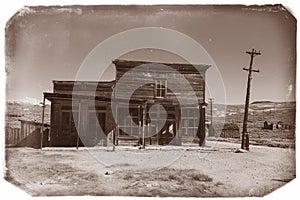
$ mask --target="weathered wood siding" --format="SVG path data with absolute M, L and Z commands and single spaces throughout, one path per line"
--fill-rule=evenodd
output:
M 129 93 L 133 94 L 131 98 L 139 100 L 142 99 L 151 99 L 155 98 L 155 80 L 167 80 L 167 87 L 171 88 L 170 84 L 171 85 L 175 85 L 175 91 L 168 90 L 166 96 L 165 100 L 170 100 L 177 101 L 176 96 L 179 96 L 183 98 L 187 104 L 193 101 L 191 97 L 193 94 L 197 96 L 199 104 L 200 103 L 204 102 L 205 96 L 205 71 L 209 66 L 205 65 L 201 66 L 196 66 L 184 64 L 185 65 L 175 64 L 164 64 L 174 70 L 168 70 L 155 65 L 150 63 L 148 67 L 143 68 L 143 70 L 131 70 L 140 65 L 147 64 L 143 62 L 126 61 L 116 60 L 112 63 L 114 63 L 116 67 L 116 80 L 117 84 L 120 78 L 122 81 L 118 86 L 116 91 L 119 97 L 125 96 Z M 194 91 L 189 91 L 185 84 L 179 82 L 177 81 L 182 80 L 182 75 L 187 83 Z M 124 82 L 122 78 L 125 73 L 127 77 Z M 150 84 L 143 84 L 148 83 Z
M 73 94 L 86 95 L 93 95 L 110 98 L 111 96 L 112 90 L 113 84 L 114 86 L 115 81 L 103 82 L 97 82 L 77 81 L 53 81 L 54 86 L 53 87 L 53 92 L 55 93 L 68 94 Z
M 53 81 L 53 91 L 54 97 L 48 97 L 51 101 L 51 146 L 76 146 L 77 140 L 77 129 L 75 125 L 78 121 L 79 105 L 72 107 L 72 95 L 82 95 L 93 96 L 110 99 L 111 98 L 112 90 L 115 81 L 103 82 L 71 81 Z M 96 123 L 99 123 L 104 130 L 105 134 L 107 134 L 114 128 L 114 122 L 111 118 L 110 103 L 106 102 L 96 101 L 95 103 L 93 98 L 91 99 L 81 99 L 80 123 L 81 134 L 85 135 L 83 141 L 80 140 L 80 146 L 89 144 L 94 145 L 102 139 L 100 132 L 97 128 Z M 97 115 L 97 120 L 95 119 L 91 121 L 93 115 Z M 55 94 L 64 94 L 56 97 Z
M 22 138 L 21 134 L 21 130 L 20 128 L 16 128 L 6 127 L 5 130 L 5 144 L 8 146 L 13 146 L 17 144 Z
M 110 105 L 106 102 L 96 102 L 93 107 L 94 102 L 88 101 L 82 101 L 80 106 L 81 110 L 80 119 L 80 124 L 78 123 L 79 117 L 78 115 L 79 111 L 79 106 L 72 106 L 72 100 L 53 100 L 51 106 L 51 146 L 76 146 L 77 140 L 77 128 L 80 128 L 80 132 L 84 139 L 83 138 L 84 142 L 80 140 L 80 146 L 85 145 L 94 145 L 104 138 L 101 132 L 97 127 L 96 124 L 100 124 L 103 130 L 106 135 L 112 130 L 115 125 L 115 123 L 112 117 L 110 109 Z M 97 115 L 97 119 L 91 116 Z M 77 123 L 78 127 L 74 124 Z M 90 119 L 94 119 L 93 121 Z
M 20 128 L 16 128 L 6 127 L 5 130 L 6 137 L 5 138 L 5 143 L 7 146 L 20 147 L 31 147 L 38 148 L 40 147 L 41 135 L 40 131 L 41 127 L 41 124 L 37 122 L 21 120 L 21 126 Z M 43 142 L 44 146 L 49 146 L 48 138 L 49 130 L 49 126 L 48 124 L 44 124 L 44 130 L 43 134 L 44 138 Z
M 76 146 L 77 140 L 77 131 L 74 123 L 79 119 L 80 132 L 85 136 L 84 141 L 80 141 L 80 146 L 84 144 L 93 146 L 103 139 L 103 135 L 99 135 L 99 128 L 97 128 L 96 123 L 100 124 L 106 135 L 113 131 L 117 133 L 116 137 L 126 135 L 116 127 L 116 123 L 112 113 L 111 104 L 111 100 L 117 98 L 120 107 L 126 96 L 129 97 L 133 106 L 144 107 L 146 100 L 148 105 L 160 102 L 164 106 L 168 114 L 167 121 L 162 130 L 153 136 L 153 140 L 160 144 L 168 144 L 173 138 L 177 139 L 180 135 L 178 127 L 180 117 L 178 97 L 180 97 L 187 106 L 196 102 L 197 106 L 202 107 L 205 100 L 205 73 L 209 66 L 207 65 L 173 64 L 164 64 L 170 68 L 161 68 L 160 64 L 156 64 L 143 62 L 116 60 L 112 62 L 116 65 L 116 80 L 108 82 L 62 81 L 53 81 L 53 93 L 44 93 L 47 99 L 51 101 L 51 128 L 50 135 L 52 146 Z M 168 88 L 165 98 L 156 98 L 155 93 L 155 82 L 160 80 L 166 81 L 166 88 Z M 204 108 L 199 112 L 200 122 L 195 122 L 194 129 L 198 128 L 197 135 L 203 138 L 204 116 Z M 135 123 L 139 124 L 143 124 L 143 112 L 141 108 L 140 114 Z M 151 64 L 142 70 L 131 70 L 142 64 Z M 127 81 L 119 85 L 118 82 L 125 73 L 128 77 Z M 192 88 L 191 92 L 186 85 L 181 82 L 182 78 Z M 76 100 L 78 104 L 77 108 L 72 107 L 72 100 Z M 156 120 L 158 121 L 162 118 L 158 115 Z M 93 118 L 96 113 L 97 119 Z M 122 125 L 127 127 L 126 122 Z M 80 106 L 80 117 L 78 116 Z M 119 88 L 116 90 L 116 83 Z M 196 99 L 192 97 L 196 94 Z M 155 117 L 150 120 L 155 121 Z M 147 129 L 145 133 L 147 136 Z M 96 102 L 95 106 L 92 105 Z
M 50 131 L 51 137 L 51 138 L 50 142 L 52 146 L 55 146 L 56 141 L 59 141 L 59 137 L 60 133 L 59 132 L 60 128 L 61 106 L 58 101 L 52 101 L 51 104 L 51 112 L 50 123 L 50 127 L 51 133 Z

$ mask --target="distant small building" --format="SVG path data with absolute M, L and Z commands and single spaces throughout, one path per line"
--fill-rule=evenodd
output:
M 227 138 L 240 138 L 240 134 L 238 125 L 233 123 L 225 123 L 220 135 L 220 137 Z
M 100 143 L 105 144 L 107 135 L 112 134 L 112 142 L 116 145 L 125 140 L 135 140 L 138 144 L 143 143 L 163 145 L 173 142 L 177 144 L 181 144 L 182 138 L 197 135 L 200 139 L 199 143 L 203 143 L 205 136 L 205 92 L 205 74 L 210 65 L 198 65 L 171 63 L 154 63 L 141 61 L 113 60 L 116 70 L 116 80 L 105 82 L 73 81 L 53 81 L 53 93 L 44 93 L 44 98 L 48 99 L 51 103 L 50 140 L 50 146 L 71 146 L 82 145 L 93 146 Z M 149 108 L 158 103 L 163 106 L 167 113 L 167 119 L 161 130 L 157 130 L 155 134 L 150 135 L 150 132 L 155 132 L 155 127 L 146 126 L 150 122 L 158 126 L 161 123 L 162 115 L 158 110 L 149 110 Z M 119 113 L 123 111 L 124 105 L 127 101 L 126 96 L 129 92 L 134 92 L 130 98 L 130 103 L 129 116 L 119 119 L 114 119 L 113 112 Z M 197 97 L 196 104 L 192 104 L 191 97 L 186 87 L 179 82 L 172 82 L 167 80 L 179 80 L 179 76 L 183 76 L 187 80 Z M 117 83 L 125 73 L 129 77 L 129 81 L 120 87 L 117 98 L 113 92 Z M 82 141 L 82 137 L 78 138 L 76 123 L 78 124 L 79 128 L 84 135 L 84 141 Z M 145 64 L 150 66 L 141 70 L 130 71 L 136 67 Z M 168 88 L 169 84 L 175 84 L 177 89 L 176 94 Z M 163 69 L 154 66 L 156 64 L 162 64 L 169 67 L 170 70 Z M 150 84 L 143 85 L 136 87 L 145 80 L 150 81 Z M 180 94 L 184 103 L 180 104 L 177 98 Z M 198 122 L 195 116 L 201 116 Z M 141 141 L 141 135 L 143 135 L 143 141 Z M 200 113 L 195 112 L 200 109 Z M 184 123 L 179 125 L 180 121 Z
M 269 124 L 267 121 L 264 121 L 264 125 L 263 129 L 272 130 L 273 130 L 275 125 L 272 123 Z

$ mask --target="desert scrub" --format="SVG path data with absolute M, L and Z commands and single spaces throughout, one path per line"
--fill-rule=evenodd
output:
M 192 175 L 192 180 L 198 181 L 211 182 L 212 180 L 213 179 L 209 177 L 209 176 L 201 174 L 196 174 Z
M 181 183 L 188 181 L 210 182 L 211 182 L 212 178 L 204 174 L 203 174 L 197 170 L 193 169 L 182 169 L 166 168 L 162 168 L 162 169 L 140 173 L 129 171 L 124 175 L 123 174 L 123 179 L 126 180 L 132 179 L 137 180 L 159 181 L 175 181 Z

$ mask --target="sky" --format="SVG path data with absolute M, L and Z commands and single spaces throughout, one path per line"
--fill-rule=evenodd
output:
M 52 80 L 74 80 L 80 66 L 86 57 L 98 44 L 114 35 L 133 28 L 150 27 L 159 27 L 171 29 L 187 35 L 199 43 L 211 57 L 220 71 L 226 93 L 226 100 L 228 104 L 243 104 L 245 100 L 247 73 L 241 69 L 249 66 L 250 57 L 245 52 L 253 48 L 261 51 L 262 55 L 255 57 L 253 68 L 261 70 L 253 75 L 251 90 L 251 101 L 295 101 L 296 53 L 296 21 L 290 13 L 282 7 L 274 6 L 177 6 L 123 6 L 51 7 L 35 7 L 27 8 L 13 16 L 7 24 L 6 33 L 6 44 L 7 100 L 12 101 L 25 100 L 37 102 L 43 100 L 42 92 L 52 92 Z M 159 62 L 187 62 L 181 56 L 155 49 L 144 49 L 138 51 L 128 52 L 120 57 L 125 59 L 144 60 Z M 102 66 L 99 60 L 99 67 L 107 68 L 102 80 L 112 80 L 114 76 L 113 66 Z

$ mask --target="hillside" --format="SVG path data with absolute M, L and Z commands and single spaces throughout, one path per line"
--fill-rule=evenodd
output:
M 6 105 L 6 117 L 5 121 L 6 127 L 19 128 L 20 128 L 20 124 L 19 119 L 22 120 L 34 121 L 41 122 L 42 116 L 42 106 L 40 105 L 35 105 L 27 103 L 15 102 L 7 102 Z M 45 108 L 45 123 L 50 123 L 50 105 L 46 105 Z
M 282 146 L 278 144 L 283 142 L 292 146 L 294 146 L 295 138 L 295 128 L 296 106 L 296 102 L 280 102 L 261 101 L 250 104 L 249 110 L 248 123 L 248 129 L 250 140 L 256 144 L 265 143 L 270 146 Z M 213 105 L 213 120 L 216 127 L 220 130 L 222 129 L 220 126 L 223 118 L 225 118 L 225 123 L 233 123 L 238 125 L 241 133 L 242 131 L 243 122 L 244 116 L 244 105 L 227 105 L 225 114 L 221 113 L 220 109 L 223 105 Z M 284 124 L 286 124 L 291 128 L 287 129 L 276 129 L 271 130 L 263 129 L 265 120 L 269 123 L 277 124 L 280 120 Z M 208 107 L 206 119 L 210 122 L 210 107 Z

